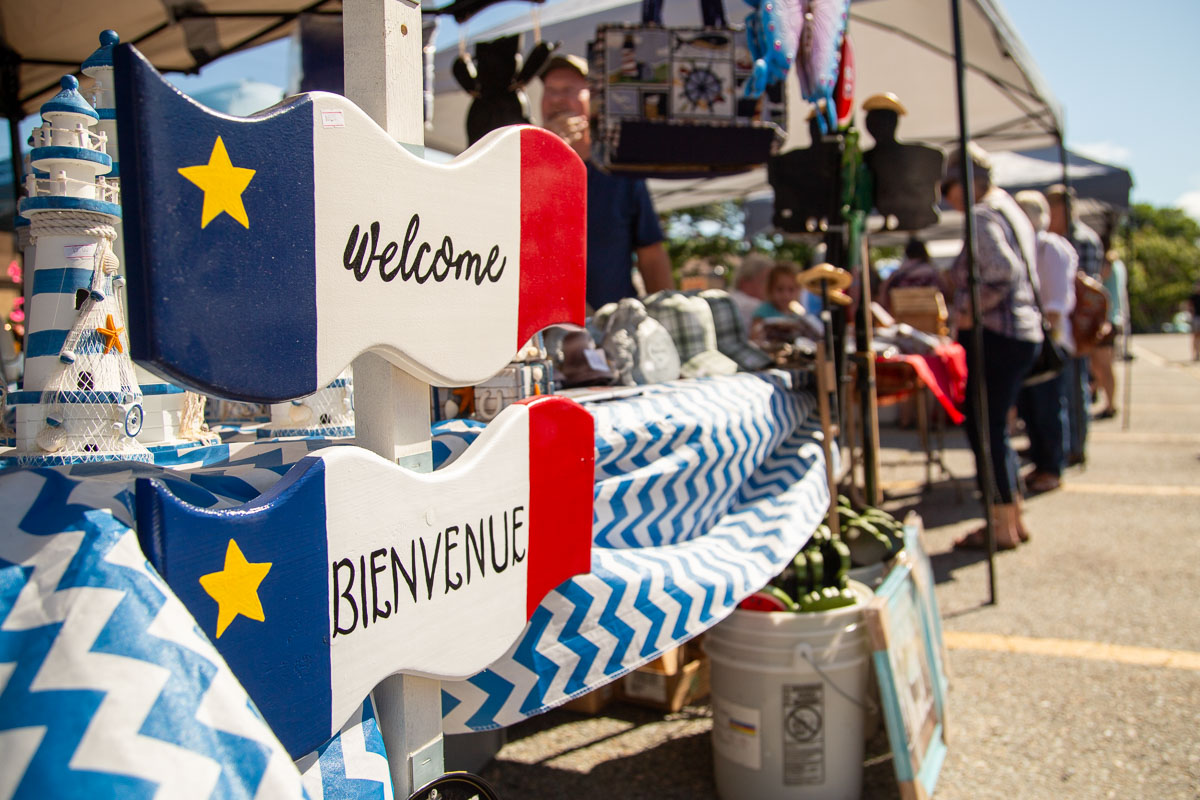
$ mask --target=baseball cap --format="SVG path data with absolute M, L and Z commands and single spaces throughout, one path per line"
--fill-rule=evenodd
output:
M 749 341 L 737 306 L 728 292 L 718 289 L 702 290 L 698 295 L 708 303 L 713 319 L 716 335 L 717 349 L 736 363 L 741 370 L 750 371 L 763 369 L 771 365 L 772 360 L 763 350 Z
M 588 66 L 588 62 L 584 59 L 576 55 L 555 53 L 548 61 L 546 65 L 539 75 L 544 80 L 546 75 L 557 68 L 566 67 L 574 70 L 585 78 L 589 76 Z
M 663 290 L 646 298 L 645 303 L 648 314 L 660 322 L 667 330 L 675 344 L 682 363 L 681 376 L 689 378 L 734 374 L 738 369 L 738 364 L 718 350 L 715 326 L 712 313 L 707 302 L 703 298 L 672 290 Z

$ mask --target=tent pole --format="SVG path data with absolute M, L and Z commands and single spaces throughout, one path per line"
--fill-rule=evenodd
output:
M 0 90 L 3 94 L 0 100 L 3 104 L 4 112 L 9 124 L 9 136 L 13 169 L 12 190 L 15 205 L 19 203 L 22 189 L 21 177 L 21 149 L 19 139 L 19 125 L 22 118 L 21 104 L 19 98 L 19 56 L 6 46 L 0 45 Z
M 977 439 L 981 450 L 979 457 L 980 482 L 983 496 L 985 533 L 988 554 L 989 604 L 994 605 L 997 601 L 995 559 L 996 545 L 995 532 L 992 522 L 995 480 L 992 467 L 990 439 L 986 422 L 988 413 L 983 365 L 984 358 L 983 337 L 977 267 L 975 259 L 975 229 L 973 215 L 974 195 L 974 180 L 967 149 L 970 141 L 966 104 L 965 69 L 960 0 L 951 0 L 952 24 L 954 44 L 959 131 L 959 144 L 962 156 L 961 164 L 964 205 L 964 251 L 966 256 L 967 280 L 972 322 L 970 345 L 976 374 L 973 381 Z

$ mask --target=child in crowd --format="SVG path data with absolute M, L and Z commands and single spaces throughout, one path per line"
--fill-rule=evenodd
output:
M 801 289 L 796 268 L 789 264 L 779 263 L 768 272 L 766 298 L 754 312 L 750 335 L 751 340 L 760 343 L 770 338 L 767 334 L 765 321 L 781 319 L 796 321 L 802 318 L 804 312 L 798 301 Z
M 799 298 L 800 290 L 796 269 L 788 264 L 776 264 L 768 274 L 766 298 L 755 311 L 753 316 L 756 320 L 777 317 L 799 316 L 799 309 L 794 305 Z

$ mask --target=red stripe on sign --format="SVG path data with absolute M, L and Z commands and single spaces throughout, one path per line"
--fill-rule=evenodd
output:
M 520 291 L 516 348 L 520 348 L 537 332 L 550 324 L 568 322 L 583 324 L 585 316 L 586 270 L 586 169 L 580 157 L 558 137 L 542 129 L 527 126 L 521 132 L 520 236 Z
M 529 469 L 529 535 L 527 579 L 527 620 L 547 594 L 572 576 L 590 572 L 592 539 L 594 464 L 594 422 L 589 412 L 576 402 L 563 397 L 543 396 L 519 401 L 529 407 L 530 464 Z

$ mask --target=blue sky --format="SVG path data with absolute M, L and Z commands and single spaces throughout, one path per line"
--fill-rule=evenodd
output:
M 1004 8 L 1064 110 L 1068 147 L 1089 156 L 1130 168 L 1134 178 L 1133 199 L 1138 201 L 1185 207 L 1195 217 L 1200 218 L 1200 86 L 1200 1 L 1186 0 L 1000 0 Z
M 1133 199 L 1161 206 L 1178 204 L 1200 219 L 1200 43 L 1200 0 L 999 0 L 1065 111 L 1068 147 L 1096 159 L 1130 168 L 1134 178 Z M 217 61 L 198 76 L 170 76 L 184 91 L 194 91 L 245 78 L 283 86 L 287 83 L 289 43 L 285 40 Z M 492 7 L 467 23 L 467 31 L 485 29 L 499 19 L 529 13 L 529 3 L 510 2 Z M 452 23 L 439 30 L 439 43 L 454 42 L 458 34 Z M 739 0 L 726 0 L 732 18 Z

